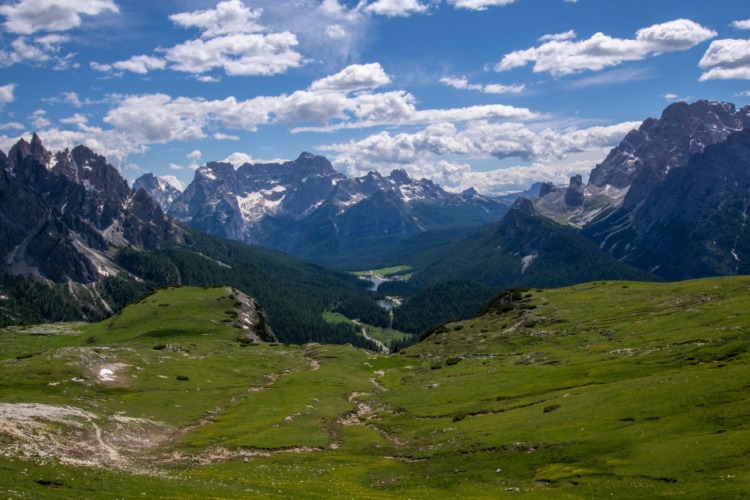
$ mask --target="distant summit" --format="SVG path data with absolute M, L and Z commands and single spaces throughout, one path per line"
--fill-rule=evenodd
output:
M 229 163 L 210 162 L 197 170 L 193 182 L 173 202 L 168 210 L 170 215 L 201 231 L 248 243 L 259 244 L 325 263 L 339 263 L 341 258 L 366 250 L 386 248 L 409 236 L 430 230 L 481 225 L 498 219 L 508 210 L 509 203 L 484 197 L 472 190 L 461 194 L 451 194 L 427 179 L 414 180 L 403 170 L 395 169 L 387 177 L 373 171 L 361 177 L 349 179 L 335 169 L 325 157 L 304 152 L 295 160 L 282 163 L 233 165 Z M 155 197 L 163 199 L 161 192 L 157 190 Z

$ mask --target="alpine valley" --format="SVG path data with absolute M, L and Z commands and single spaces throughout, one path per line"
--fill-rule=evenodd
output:
M 455 194 L 426 179 L 411 179 L 403 169 L 348 179 L 324 157 L 306 153 L 287 163 L 207 162 L 183 191 L 151 173 L 138 178 L 132 189 L 116 167 L 84 144 L 59 152 L 48 151 L 37 133 L 0 155 L 0 491 L 14 498 L 395 498 L 493 498 L 524 493 L 541 498 L 657 497 L 742 498 L 749 490 L 750 279 L 750 110 L 722 102 L 674 103 L 629 133 L 588 176 L 574 175 L 566 187 L 537 182 L 528 192 L 502 197 L 485 196 L 472 189 Z

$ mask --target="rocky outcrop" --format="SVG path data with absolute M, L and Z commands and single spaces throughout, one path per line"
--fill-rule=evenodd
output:
M 584 187 L 581 175 L 577 175 L 570 178 L 570 183 L 565 192 L 564 201 L 567 206 L 573 208 L 583 206 L 585 197 L 584 191 Z
M 90 283 L 118 271 L 112 260 L 115 249 L 121 247 L 149 250 L 159 248 L 166 242 L 180 240 L 181 233 L 150 198 L 133 192 L 114 166 L 107 163 L 105 158 L 82 146 L 53 155 L 45 149 L 40 138 L 35 133 L 30 143 L 22 140 L 12 147 L 7 156 L 0 155 L 0 255 L 5 269 L 15 274 L 28 274 L 56 282 Z

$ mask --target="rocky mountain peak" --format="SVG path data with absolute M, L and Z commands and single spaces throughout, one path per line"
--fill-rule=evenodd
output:
M 211 180 L 215 180 L 218 178 L 224 179 L 236 177 L 236 171 L 234 167 L 231 163 L 221 162 L 210 162 L 196 170 L 196 177 L 199 176 Z
M 336 171 L 330 162 L 326 157 L 317 155 L 308 152 L 304 152 L 293 162 L 298 168 L 302 168 L 311 173 L 328 174 Z
M 144 190 L 158 204 L 165 213 L 168 211 L 175 199 L 183 193 L 180 190 L 165 180 L 150 173 L 146 173 L 134 181 L 133 191 Z
M 570 180 L 569 186 L 566 190 L 564 200 L 566 205 L 570 207 L 579 207 L 583 205 L 585 197 L 583 181 L 581 175 L 574 175 Z
M 56 153 L 52 164 L 52 154 L 45 149 L 39 136 L 35 134 L 30 143 L 22 139 L 10 149 L 14 172 L 7 176 L 4 168 L 0 184 L 0 258 L 8 267 L 10 273 L 30 274 L 60 283 L 69 281 L 88 283 L 118 272 L 114 262 L 114 247 L 158 249 L 167 240 L 176 241 L 179 233 L 151 198 L 135 196 L 116 168 L 108 163 L 105 158 L 82 146 Z
M 723 142 L 732 133 L 750 127 L 750 106 L 738 110 L 731 103 L 703 100 L 690 104 L 682 102 L 672 104 L 665 109 L 659 119 L 647 119 L 637 130 L 631 131 L 617 147 L 613 149 L 605 160 L 594 168 L 589 179 L 589 184 L 598 187 L 612 186 L 616 188 L 632 187 L 625 200 L 625 205 L 635 205 L 672 169 L 685 165 L 690 155 L 702 152 L 707 145 Z
M 515 210 L 518 211 L 530 213 L 536 213 L 533 202 L 527 198 L 523 197 L 519 197 L 514 203 L 511 208 L 511 211 Z
M 51 161 L 52 155 L 44 146 L 41 139 L 36 132 L 34 132 L 31 141 L 29 145 L 30 153 L 32 155 L 42 164 L 49 167 Z
M 390 172 L 389 178 L 398 184 L 407 184 L 412 182 L 412 180 L 404 169 L 395 169 Z

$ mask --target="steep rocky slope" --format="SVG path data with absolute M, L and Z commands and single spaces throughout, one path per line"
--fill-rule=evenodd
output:
M 182 241 L 182 233 L 144 191 L 133 191 L 115 168 L 107 163 L 106 159 L 82 145 L 53 155 L 45 149 L 40 138 L 35 134 L 30 143 L 22 140 L 11 148 L 7 156 L 0 151 L 0 255 L 5 269 L 14 274 L 28 274 L 60 283 L 67 282 L 90 283 L 118 271 L 112 260 L 115 249 L 125 247 L 143 250 L 153 250 L 168 242 Z

